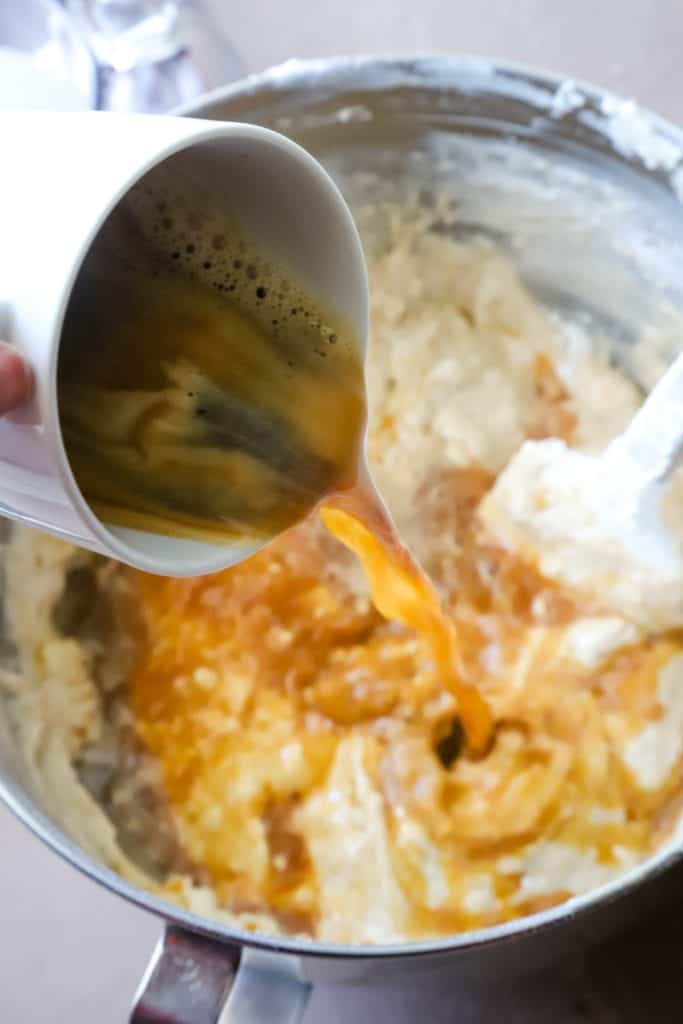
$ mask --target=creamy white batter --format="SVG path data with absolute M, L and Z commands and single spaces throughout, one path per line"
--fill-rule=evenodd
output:
M 456 789 L 448 825 L 473 849 L 491 838 L 508 845 L 505 851 L 458 861 L 444 859 L 435 823 L 421 814 L 440 770 L 429 748 L 408 750 L 397 725 L 381 781 L 375 769 L 377 738 L 360 729 L 341 738 L 326 779 L 304 796 L 295 818 L 314 867 L 316 894 L 301 891 L 302 904 L 317 898 L 320 909 L 318 939 L 363 943 L 400 941 L 412 935 L 410 917 L 416 903 L 432 912 L 455 901 L 475 924 L 501 907 L 503 884 L 513 886 L 517 904 L 560 891 L 574 895 L 606 883 L 647 855 L 614 839 L 607 863 L 591 841 L 576 842 L 576 821 L 566 820 L 577 787 L 590 778 L 587 792 L 604 792 L 617 759 L 646 793 L 670 782 L 683 754 L 683 655 L 663 653 L 658 675 L 659 718 L 603 713 L 591 695 L 587 681 L 611 658 L 638 645 L 653 627 L 644 617 L 627 614 L 647 593 L 641 589 L 636 598 L 586 608 L 584 616 L 568 624 L 545 622 L 543 607 L 521 638 L 504 692 L 493 693 L 492 704 L 512 716 L 549 666 L 587 683 L 571 693 L 539 694 L 539 722 L 555 708 L 575 723 L 581 742 L 538 740 L 535 764 L 525 760 L 530 742 L 512 726 L 502 731 L 493 753 L 479 764 L 462 757 L 452 771 Z M 369 451 L 375 476 L 404 536 L 429 570 L 446 566 L 459 544 L 457 532 L 446 540 L 415 515 L 414 495 L 422 492 L 428 512 L 439 511 L 440 496 L 429 491 L 434 474 L 448 467 L 478 466 L 502 476 L 481 511 L 481 522 L 518 551 L 548 528 L 539 509 L 528 504 L 541 457 L 551 464 L 554 440 L 523 445 L 535 413 L 534 360 L 540 353 L 551 358 L 566 388 L 576 422 L 574 444 L 584 451 L 598 451 L 621 430 L 641 401 L 638 390 L 577 327 L 567 327 L 545 313 L 525 289 L 508 260 L 488 241 L 459 242 L 430 230 L 427 215 L 413 210 L 387 210 L 381 240 L 370 239 L 372 342 L 368 363 L 371 421 Z M 158 885 L 122 852 L 110 822 L 81 785 L 74 764 L 83 754 L 93 758 L 105 730 L 92 674 L 97 651 L 60 634 L 51 615 L 70 568 L 93 560 L 56 540 L 17 529 L 7 554 L 8 604 L 21 657 L 21 673 L 1 680 L 16 699 L 16 719 L 31 783 L 42 803 L 87 850 L 139 884 L 155 889 Z M 282 929 L 274 915 L 253 911 L 230 912 L 219 906 L 211 887 L 182 873 L 163 885 L 163 893 L 198 912 L 269 932 Z M 625 829 L 625 809 L 604 799 L 581 806 L 587 829 Z M 328 571 L 354 590 L 360 604 L 368 600 L 363 578 L 350 557 L 334 548 Z M 244 837 L 244 872 L 263 872 L 266 852 L 259 822 L 253 821 L 254 834 Z M 595 561 L 574 550 L 553 553 L 554 562 L 589 579 Z M 260 780 L 238 776 L 225 784 L 246 807 Z M 301 753 L 288 739 L 278 771 L 298 779 Z M 482 655 L 493 667 L 504 657 L 491 624 L 491 642 Z M 250 690 L 235 696 L 235 722 Z M 391 784 L 398 795 L 388 810 L 385 789 Z

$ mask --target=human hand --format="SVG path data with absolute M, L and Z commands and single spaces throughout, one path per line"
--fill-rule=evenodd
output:
M 6 343 L 0 341 L 0 416 L 14 409 L 30 396 L 32 384 L 32 377 L 30 369 L 18 352 Z

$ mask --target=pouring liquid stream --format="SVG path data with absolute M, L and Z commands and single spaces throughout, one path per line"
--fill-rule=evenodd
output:
M 444 687 L 455 696 L 463 729 L 471 752 L 477 756 L 485 753 L 491 741 L 493 725 L 489 708 L 477 690 L 463 681 L 463 672 L 459 657 L 455 624 L 444 611 L 434 586 L 407 547 L 403 544 L 387 511 L 365 468 L 360 477 L 361 482 L 348 491 L 330 497 L 321 504 L 320 512 L 326 528 L 360 558 L 368 581 L 373 604 L 385 618 L 397 621 L 414 630 L 427 641 Z
M 374 604 L 382 615 L 415 630 L 427 642 L 444 687 L 454 694 L 468 744 L 474 755 L 485 752 L 493 727 L 488 707 L 477 691 L 465 683 L 459 662 L 455 626 L 442 609 L 436 590 L 402 542 L 369 476 L 363 451 L 367 407 L 361 350 L 346 323 L 318 307 L 257 254 L 252 254 L 234 231 L 201 230 L 197 236 L 159 245 L 167 217 L 150 218 L 124 205 L 112 215 L 86 260 L 66 315 L 58 370 L 60 414 L 65 445 L 77 483 L 96 514 L 108 524 L 208 542 L 266 541 L 318 508 L 326 527 L 362 560 Z

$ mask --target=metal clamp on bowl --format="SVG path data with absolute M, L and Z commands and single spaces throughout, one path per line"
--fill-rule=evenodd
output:
M 260 1024 L 267 1021 L 282 1024 L 296 1024 L 302 1017 L 309 995 L 309 986 L 301 980 L 297 958 L 250 951 L 169 925 L 161 938 L 136 996 L 130 1024 L 219 1024 Z

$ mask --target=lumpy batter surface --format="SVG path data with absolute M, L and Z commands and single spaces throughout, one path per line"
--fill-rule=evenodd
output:
M 369 246 L 374 321 L 369 366 L 371 465 L 401 532 L 431 575 L 454 622 L 463 681 L 479 688 L 494 716 L 494 739 L 486 755 L 474 757 L 463 742 L 457 708 L 422 639 L 373 610 L 360 567 L 315 518 L 296 527 L 250 560 L 226 572 L 196 580 L 163 580 L 100 563 L 53 540 L 17 532 L 7 561 L 16 637 L 22 653 L 22 676 L 12 682 L 35 784 L 78 839 L 123 873 L 196 911 L 256 929 L 355 943 L 394 942 L 467 930 L 529 914 L 606 883 L 646 858 L 671 832 L 679 812 L 683 747 L 683 641 L 677 628 L 662 632 L 548 580 L 517 553 L 493 543 L 477 511 L 499 474 L 525 439 L 561 438 L 570 445 L 597 452 L 623 427 L 641 399 L 636 387 L 602 355 L 601 339 L 580 342 L 533 301 L 502 254 L 486 241 L 459 242 L 430 230 L 429 217 L 414 210 L 372 211 L 381 245 Z M 54 613 L 64 602 L 64 580 L 89 571 L 103 614 L 81 609 L 66 622 Z M 151 833 L 164 850 L 150 855 Z

